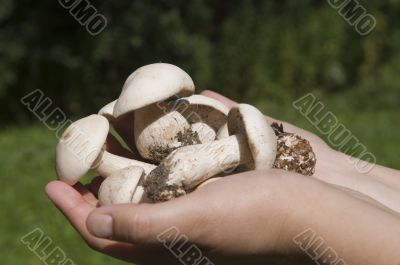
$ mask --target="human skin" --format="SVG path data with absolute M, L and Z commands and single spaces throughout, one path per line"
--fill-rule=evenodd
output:
M 171 227 L 175 227 L 203 252 L 215 264 L 262 264 L 266 257 L 292 255 L 297 259 L 303 252 L 292 239 L 309 228 L 324 240 L 324 245 L 331 248 L 348 264 L 400 264 L 400 218 L 398 197 L 385 194 L 389 189 L 395 196 L 400 192 L 398 171 L 377 166 L 368 174 L 359 175 L 348 161 L 346 156 L 333 151 L 317 136 L 285 123 L 284 126 L 287 131 L 296 133 L 311 141 L 318 159 L 315 177 L 311 178 L 279 170 L 253 171 L 230 176 L 210 184 L 186 196 L 168 202 L 157 204 L 123 205 L 97 208 L 98 202 L 95 195 L 100 183 L 99 177 L 86 187 L 80 184 L 71 187 L 59 181 L 53 181 L 47 185 L 46 192 L 55 205 L 60 209 L 89 245 L 96 250 L 111 256 L 140 264 L 179 263 L 177 259 L 162 246 L 157 236 Z M 211 96 L 220 100 L 228 105 L 234 103 L 212 92 L 206 92 L 206 96 Z M 363 185 L 364 177 L 368 182 L 372 185 Z
M 335 150 L 330 147 L 318 136 L 310 132 L 295 126 L 289 123 L 266 116 L 267 120 L 270 124 L 274 122 L 282 123 L 285 131 L 295 133 L 310 141 L 312 147 L 316 155 L 317 160 L 315 173 L 313 177 L 323 181 L 359 192 L 368 196 L 388 207 L 400 213 L 400 171 L 364 162 L 357 164 L 358 160 Z M 229 107 L 233 107 L 237 103 L 217 93 L 210 91 L 204 91 L 204 95 L 217 99 Z M 363 167 L 359 167 L 362 163 Z

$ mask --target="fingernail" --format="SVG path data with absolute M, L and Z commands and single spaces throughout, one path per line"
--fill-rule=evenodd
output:
M 98 214 L 94 214 L 89 217 L 88 224 L 88 230 L 94 235 L 98 237 L 105 238 L 109 238 L 112 236 L 113 230 L 113 220 L 111 216 L 110 215 Z

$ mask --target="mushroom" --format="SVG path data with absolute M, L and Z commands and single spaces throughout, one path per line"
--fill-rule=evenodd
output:
M 130 166 L 138 166 L 143 168 L 146 173 L 154 169 L 154 165 L 114 155 L 104 150 L 104 146 L 109 130 L 109 124 L 107 119 L 99 115 L 92 115 L 79 120 L 71 124 L 64 132 L 56 148 L 56 171 L 59 179 L 71 185 L 77 182 L 91 169 L 95 169 L 102 177 L 107 177 L 117 170 Z
M 316 161 L 316 157 L 311 145 L 309 141 L 295 134 L 291 133 L 285 132 L 282 125 L 274 122 L 271 126 L 274 130 L 278 138 L 277 143 L 277 154 L 275 162 L 273 167 L 278 169 L 282 169 L 286 171 L 291 171 L 307 176 L 312 176 L 315 172 Z
M 165 201 L 182 195 L 190 191 L 199 184 L 213 176 L 239 165 L 243 165 L 247 170 L 258 169 L 271 168 L 275 160 L 277 144 L 277 138 L 273 130 L 266 120 L 264 116 L 259 110 L 252 106 L 245 104 L 241 104 L 231 109 L 228 115 L 228 128 L 231 136 L 208 143 L 182 147 L 173 152 L 156 168 L 147 176 L 144 185 L 147 196 L 154 201 Z
M 117 171 L 103 181 L 100 187 L 98 195 L 99 201 L 102 206 L 117 204 L 132 203 L 137 203 L 144 202 L 145 200 L 144 192 L 143 187 L 140 186 L 142 179 L 143 181 L 144 173 L 143 168 L 134 166 L 131 166 Z
M 114 100 L 103 107 L 97 114 L 103 116 L 108 119 L 111 124 L 115 119 L 115 117 L 113 115 L 115 105 L 117 101 L 118 100 Z
M 138 69 L 127 78 L 120 96 L 114 108 L 114 117 L 117 118 L 123 115 L 134 111 L 135 115 L 133 132 L 137 149 L 142 157 L 155 162 L 159 162 L 175 149 L 186 144 L 180 141 L 179 135 L 186 138 L 192 134 L 188 121 L 178 112 L 172 109 L 165 101 L 173 97 L 185 97 L 193 94 L 195 89 L 194 83 L 188 74 L 181 69 L 171 64 L 158 63 L 145 66 Z
M 216 140 L 217 139 L 221 139 L 229 137 L 229 132 L 227 123 L 223 125 L 217 132 Z
M 176 102 L 176 110 L 180 112 L 188 121 L 191 125 L 191 130 L 199 136 L 200 143 L 207 143 L 216 140 L 217 131 L 226 123 L 229 108 L 227 107 L 219 101 L 206 96 L 198 95 L 193 95 L 185 98 L 178 99 Z
M 133 113 L 128 113 L 117 118 L 115 118 L 113 114 L 114 110 L 117 100 L 114 100 L 103 107 L 97 114 L 106 117 L 109 122 L 113 127 L 120 137 L 121 136 L 125 143 L 129 148 L 132 153 L 138 154 L 138 153 L 132 132 L 134 124 L 133 123 L 134 120 Z

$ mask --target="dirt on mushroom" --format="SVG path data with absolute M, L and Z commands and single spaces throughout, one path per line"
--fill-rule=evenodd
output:
M 177 134 L 176 138 L 182 145 L 180 146 L 185 146 L 192 145 L 201 144 L 200 138 L 199 137 L 198 132 L 194 131 L 190 128 L 186 130 L 185 129 L 184 133 L 180 132 Z
M 292 171 L 307 176 L 311 176 L 315 173 L 316 157 L 311 146 L 310 142 L 295 134 L 285 132 L 282 124 L 273 123 L 271 126 L 274 129 L 275 133 L 278 137 L 277 153 L 275 162 L 273 167 L 278 169 L 282 169 L 288 171 Z
M 186 194 L 185 188 L 175 185 L 171 185 L 167 184 L 169 173 L 169 169 L 165 165 L 161 164 L 156 168 L 152 171 L 149 174 L 144 182 L 143 186 L 148 198 L 154 202 L 158 202 L 167 201 L 172 199 Z
M 183 133 L 179 131 L 175 138 L 180 144 L 176 147 L 171 147 L 167 148 L 155 145 L 154 145 L 149 148 L 150 156 L 150 160 L 153 161 L 161 161 L 164 159 L 171 153 L 175 150 L 181 147 L 191 145 L 201 144 L 198 133 L 190 128 L 186 129 Z

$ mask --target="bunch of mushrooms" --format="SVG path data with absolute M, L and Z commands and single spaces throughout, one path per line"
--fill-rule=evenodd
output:
M 171 64 L 157 63 L 139 68 L 128 77 L 118 99 L 106 105 L 98 113 L 79 120 L 71 124 L 64 132 L 56 148 L 56 169 L 58 178 L 71 185 L 75 184 L 90 170 L 94 170 L 105 179 L 101 185 L 98 196 L 101 205 L 166 201 L 189 193 L 211 182 L 236 173 L 251 170 L 267 169 L 273 167 L 306 175 L 313 175 L 317 160 L 309 142 L 295 134 L 284 132 L 282 125 L 275 124 L 269 125 L 264 116 L 257 108 L 247 104 L 241 104 L 229 109 L 219 101 L 200 95 L 194 95 L 195 87 L 191 78 L 185 71 Z M 120 146 L 120 152 L 115 153 L 109 152 L 107 146 L 110 141 L 117 142 L 111 132 L 120 136 L 126 147 Z

